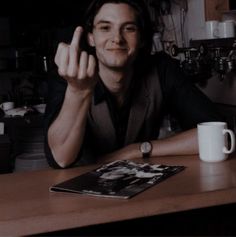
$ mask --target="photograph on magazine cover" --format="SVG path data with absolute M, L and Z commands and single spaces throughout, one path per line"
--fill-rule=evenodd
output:
M 68 192 L 72 192 L 91 195 L 97 196 L 122 198 L 126 199 L 131 197 L 158 183 L 175 174 L 181 171 L 186 167 L 182 166 L 172 166 L 160 164 L 141 163 L 137 163 L 132 161 L 124 160 L 119 160 L 103 165 L 96 169 L 63 182 L 50 187 L 50 191 Z

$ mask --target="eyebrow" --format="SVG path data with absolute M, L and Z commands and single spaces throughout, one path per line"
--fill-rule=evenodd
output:
M 105 20 L 100 20 L 94 25 L 105 24 L 112 24 L 112 22 Z M 133 21 L 129 21 L 122 23 L 122 25 L 133 24 L 133 25 L 137 25 L 137 22 Z

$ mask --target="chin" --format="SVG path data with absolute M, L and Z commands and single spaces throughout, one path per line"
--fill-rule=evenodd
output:
M 120 59 L 122 58 L 118 59 L 117 58 L 113 59 L 115 58 L 111 59 L 111 58 L 107 60 L 107 65 L 111 67 L 112 67 L 116 68 L 115 67 L 120 68 L 127 67 L 125 66 L 130 65 L 130 60 L 126 58 Z
M 129 66 L 134 61 L 135 55 L 136 54 L 129 54 L 125 51 L 108 51 L 100 53 L 98 50 L 97 55 L 97 57 L 100 62 L 104 65 L 111 68 L 123 68 Z

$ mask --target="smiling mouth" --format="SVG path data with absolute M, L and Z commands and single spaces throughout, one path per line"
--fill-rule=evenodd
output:
M 124 48 L 110 48 L 112 49 L 108 49 L 108 51 L 126 51 L 128 49 Z

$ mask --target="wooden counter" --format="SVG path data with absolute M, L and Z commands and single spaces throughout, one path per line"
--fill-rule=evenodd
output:
M 200 161 L 197 156 L 181 156 L 177 157 L 151 158 L 149 162 L 173 165 L 183 165 L 187 167 L 185 170 L 173 176 L 128 200 L 124 200 L 107 198 L 101 198 L 68 193 L 52 193 L 48 191 L 50 186 L 81 174 L 95 168 L 96 166 L 91 166 L 61 170 L 55 170 L 51 169 L 47 170 L 21 173 L 6 174 L 0 175 L 0 236 L 18 236 L 43 233 L 93 225 L 137 218 L 177 212 L 232 203 L 236 203 L 236 155 L 229 160 L 219 163 L 207 163 Z

